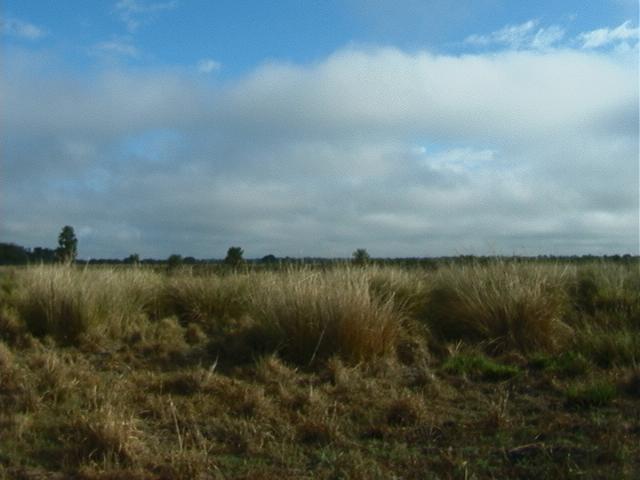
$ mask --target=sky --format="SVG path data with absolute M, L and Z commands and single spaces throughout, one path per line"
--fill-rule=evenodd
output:
M 348 257 L 356 248 L 366 248 L 372 257 L 412 257 L 475 254 L 530 255 L 639 254 L 639 49 L 638 4 L 635 0 L 550 1 L 440 0 L 5 0 L 0 3 L 0 242 L 54 248 L 63 225 L 75 227 L 81 258 L 167 257 L 174 253 L 202 258 L 223 258 L 229 246 L 242 246 L 248 259 L 266 255 Z

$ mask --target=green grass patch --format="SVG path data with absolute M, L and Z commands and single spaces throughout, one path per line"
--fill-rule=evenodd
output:
M 582 375 L 588 372 L 591 367 L 590 363 L 581 353 L 569 351 L 556 356 L 552 356 L 547 354 L 541 354 L 533 355 L 529 361 L 529 367 L 533 369 L 540 370 L 566 377 L 574 377 Z
M 567 406 L 587 408 L 590 407 L 604 407 L 610 405 L 612 401 L 616 398 L 617 390 L 615 386 L 609 383 L 600 381 L 588 384 L 584 384 L 570 387 L 566 390 L 566 400 Z
M 522 371 L 517 366 L 501 364 L 481 355 L 471 354 L 457 354 L 445 361 L 442 366 L 442 370 L 448 373 L 459 375 L 467 375 L 489 381 L 497 381 L 510 379 L 517 375 Z

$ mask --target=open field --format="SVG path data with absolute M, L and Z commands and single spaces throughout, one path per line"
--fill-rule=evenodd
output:
M 136 267 L 121 268 L 41 266 L 1 270 L 0 279 L 0 478 L 326 478 L 638 478 L 640 471 L 640 271 L 637 264 L 619 265 L 604 262 L 582 265 L 496 261 L 485 265 L 445 266 L 429 270 L 373 266 L 216 273 L 185 269 L 162 271 Z

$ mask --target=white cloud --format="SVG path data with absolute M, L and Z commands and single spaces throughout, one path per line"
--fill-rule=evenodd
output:
M 502 28 L 487 35 L 470 35 L 465 41 L 469 43 L 481 45 L 502 44 L 514 47 L 520 47 L 530 35 L 536 26 L 537 22 L 538 21 L 530 20 L 518 25 L 509 25 Z
M 626 21 L 614 29 L 606 28 L 602 28 L 580 34 L 579 39 L 582 43 L 582 47 L 587 49 L 603 47 L 615 43 L 628 45 L 627 41 L 637 45 L 640 31 L 639 27 L 631 28 L 631 21 Z
M 197 65 L 197 70 L 202 73 L 208 73 L 217 72 L 221 67 L 221 63 L 210 58 L 206 58 L 199 61 Z
M 635 252 L 638 244 L 638 73 L 636 64 L 614 54 L 580 49 L 523 50 L 456 56 L 385 49 L 343 49 L 309 66 L 272 62 L 222 86 L 203 83 L 194 72 L 117 69 L 87 78 L 68 73 L 35 75 L 12 53 L 7 64 L 21 63 L 20 71 L 10 71 L 0 87 L 7 136 L 3 164 L 0 230 L 5 239 L 32 246 L 52 243 L 62 224 L 91 227 L 92 235 L 80 244 L 82 256 L 124 256 L 136 250 L 143 256 L 165 257 L 174 252 L 203 257 L 222 257 L 229 245 L 241 244 L 249 256 L 276 255 L 348 255 L 359 246 L 376 255 L 433 255 L 496 250 L 507 253 L 524 247 L 528 253 Z
M 45 30 L 33 24 L 13 18 L 6 18 L 0 17 L 0 33 L 5 35 L 12 36 L 29 40 L 37 40 L 45 36 L 46 34 Z
M 561 26 L 554 25 L 544 28 L 538 28 L 538 20 L 529 20 L 519 25 L 508 25 L 498 30 L 486 35 L 471 35 L 465 39 L 465 43 L 481 46 L 501 45 L 506 46 L 512 49 L 522 49 L 520 48 L 539 50 L 548 49 L 563 39 L 565 32 Z
M 178 5 L 178 1 L 174 0 L 161 2 L 150 3 L 137 0 L 118 0 L 115 6 L 115 10 L 118 14 L 121 20 L 125 25 L 130 33 L 135 32 L 141 25 L 150 21 L 159 12 L 171 10 L 175 9 Z
M 139 49 L 132 43 L 132 39 L 128 37 L 124 37 L 120 38 L 116 37 L 106 41 L 100 42 L 90 48 L 90 53 L 98 55 L 136 58 L 139 54 Z
M 531 47 L 534 49 L 546 49 L 551 47 L 556 44 L 562 40 L 565 34 L 565 30 L 559 26 L 553 25 L 546 28 L 541 28 L 537 31 L 535 35 L 531 41 Z

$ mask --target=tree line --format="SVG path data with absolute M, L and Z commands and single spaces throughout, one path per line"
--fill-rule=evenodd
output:
M 55 249 L 43 247 L 28 248 L 12 243 L 0 243 L 0 265 L 16 265 L 50 263 L 113 264 L 111 265 L 128 264 L 166 265 L 170 268 L 186 265 L 221 264 L 236 268 L 246 264 L 265 264 L 269 265 L 282 264 L 329 264 L 337 262 L 344 262 L 345 258 L 305 257 L 301 258 L 291 257 L 277 257 L 271 254 L 255 259 L 244 259 L 244 249 L 238 246 L 229 247 L 225 259 L 200 259 L 190 256 L 183 257 L 179 254 L 171 254 L 167 259 L 140 258 L 139 254 L 133 253 L 122 259 L 109 258 L 85 260 L 78 260 L 78 240 L 72 226 L 66 225 L 61 230 L 58 236 L 58 245 Z M 433 268 L 446 263 L 487 263 L 495 260 L 496 256 L 462 255 L 451 257 L 372 258 L 365 248 L 358 248 L 352 254 L 351 263 L 361 266 L 372 264 L 381 265 L 394 265 Z M 640 255 L 621 254 L 603 256 L 591 255 L 555 256 L 551 255 L 499 257 L 504 260 L 520 262 L 528 261 L 584 263 L 602 260 L 625 264 L 639 263 Z

